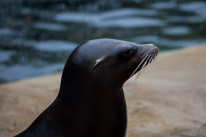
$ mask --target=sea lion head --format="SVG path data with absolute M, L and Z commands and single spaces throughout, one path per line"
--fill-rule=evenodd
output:
M 130 42 L 120 40 L 108 39 L 98 39 L 94 40 L 91 40 L 81 45 L 77 48 L 75 50 L 71 55 L 68 61 L 68 64 L 72 65 L 74 69 L 79 71 L 77 72 L 83 76 L 81 77 L 89 77 L 89 80 L 93 80 L 98 81 L 100 78 L 101 83 L 105 83 L 105 86 L 111 85 L 116 86 L 122 87 L 125 81 L 139 71 L 148 64 L 154 59 L 158 52 L 158 48 L 150 44 L 138 44 Z

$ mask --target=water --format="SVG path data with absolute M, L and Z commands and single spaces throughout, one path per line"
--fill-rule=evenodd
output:
M 0 3 L 0 83 L 3 83 L 16 80 L 43 75 L 50 74 L 62 71 L 65 62 L 68 56 L 77 45 L 90 39 L 101 38 L 105 37 L 109 38 L 113 38 L 131 41 L 138 43 L 153 43 L 159 46 L 161 51 L 178 49 L 201 44 L 206 43 L 206 0 L 200 0 L 133 0 L 77 0 L 79 1 L 38 0 L 34 1 L 30 0 L 1 0 Z

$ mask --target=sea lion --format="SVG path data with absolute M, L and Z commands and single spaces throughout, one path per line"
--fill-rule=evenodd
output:
M 52 104 L 24 131 L 15 137 L 125 137 L 127 124 L 127 112 L 125 99 L 123 91 L 123 83 L 131 77 L 154 59 L 158 52 L 158 47 L 151 45 L 143 45 L 125 41 L 112 39 L 98 39 L 94 40 L 91 40 L 77 47 L 70 55 L 65 65 L 62 76 L 60 90 L 58 95 Z

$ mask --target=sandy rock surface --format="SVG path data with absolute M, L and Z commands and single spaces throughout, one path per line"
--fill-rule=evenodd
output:
M 138 79 L 133 78 L 126 83 L 124 87 L 128 110 L 128 120 L 127 137 L 206 137 L 206 45 L 193 48 L 185 49 L 180 51 L 161 54 L 158 57 L 146 70 L 142 72 Z M 55 98 L 58 92 L 60 83 L 61 74 L 55 74 L 57 75 L 52 75 L 25 80 L 10 83 L 2 85 L 0 85 L 0 137 L 9 137 L 14 135 L 25 129 Z

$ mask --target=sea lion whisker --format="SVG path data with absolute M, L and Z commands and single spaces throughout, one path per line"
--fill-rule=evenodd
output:
M 149 59 L 148 57 L 147 63 L 144 67 L 150 64 L 153 58 L 153 54 L 150 54 Z
M 153 55 L 150 55 L 145 62 L 142 67 L 141 70 L 145 68 L 148 64 L 148 62 L 152 56 Z
M 143 68 L 145 64 L 143 64 L 143 65 L 139 71 L 135 77 L 135 80 L 137 80 L 137 79 L 140 75 L 143 69 L 142 68 Z
M 152 54 L 152 58 L 151 63 L 155 58 L 156 60 L 157 53 L 158 52 L 156 52 Z
M 137 77 L 140 75 L 141 72 L 141 70 L 144 64 L 141 66 L 142 63 L 144 63 L 145 59 L 148 58 L 149 55 L 145 56 L 145 58 L 143 58 L 143 60 L 140 62 L 140 64 L 137 66 L 137 68 L 133 71 L 133 75 L 130 76 L 131 78 L 134 74 L 136 72 L 136 70 L 138 70 L 140 68 L 140 70 L 137 72 L 136 76 L 134 77 L 134 79 L 132 79 L 132 82 L 133 80 L 136 80 Z M 141 68 L 140 68 L 141 67 Z
M 147 58 L 141 68 L 139 72 L 136 76 L 135 79 L 139 78 L 138 77 L 144 69 L 145 67 L 146 66 L 147 66 L 148 61 L 152 55 L 153 54 L 149 54 L 147 57 Z
M 144 61 L 148 56 L 145 56 L 143 59 L 133 72 L 130 76 L 131 78 L 139 68 Z
M 151 59 L 149 64 L 147 65 L 149 66 L 156 60 L 156 56 L 154 54 L 152 58 L 153 59 Z
M 154 54 L 150 54 L 150 55 L 146 62 L 148 63 L 144 64 L 144 66 L 142 67 L 143 71 L 146 67 L 146 66 L 150 65 L 150 64 L 154 58 Z
M 144 67 L 148 65 L 149 63 L 149 61 L 151 57 L 150 55 L 145 62 L 146 62 L 145 66 Z
M 152 53 L 146 56 L 147 59 L 145 60 L 145 57 L 144 60 L 142 60 L 144 62 L 143 65 L 141 66 L 141 69 L 139 70 L 139 72 L 137 72 L 136 76 L 135 76 L 135 78 L 134 78 L 136 80 L 140 75 L 142 71 L 144 71 L 146 67 L 146 66 L 150 65 L 154 59 L 157 59 L 155 58 L 157 54 L 157 52 L 154 53 Z M 139 67 L 140 67 L 140 64 Z M 141 63 L 142 64 L 142 62 Z M 139 68 L 138 68 L 139 69 Z M 137 69 L 136 70 L 137 70 Z M 132 81 L 133 81 L 133 80 Z
M 148 64 L 150 64 L 154 58 L 154 55 L 152 55 L 152 57 L 150 59 Z
M 153 59 L 152 57 L 152 55 L 145 66 L 149 66 Z
M 157 53 L 153 54 L 153 56 L 151 62 L 156 58 L 156 54 Z
M 139 70 L 139 68 L 146 58 L 147 56 L 144 58 L 143 59 L 140 63 L 135 69 L 131 75 L 130 77 L 132 77 L 136 71 L 138 68 Z
M 156 52 L 153 59 L 153 63 L 155 61 L 158 55 L 158 52 Z
M 152 54 L 148 60 L 147 66 L 148 65 L 152 62 L 154 55 Z

